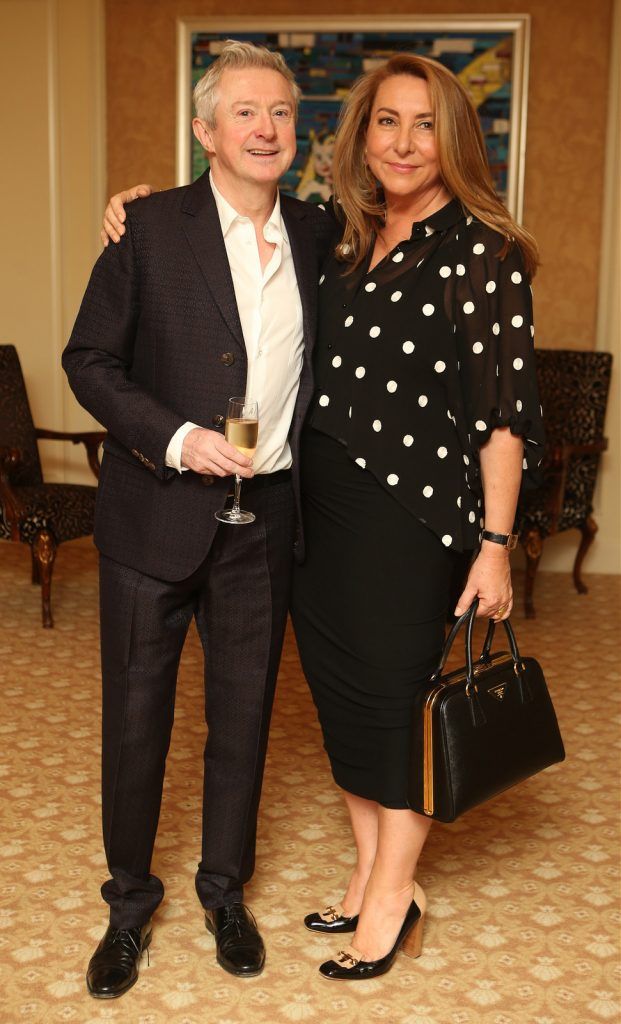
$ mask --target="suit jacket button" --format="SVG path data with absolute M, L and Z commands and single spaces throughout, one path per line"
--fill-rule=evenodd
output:
M 155 465 L 153 462 L 149 460 L 145 460 L 145 464 L 149 469 L 154 471 L 155 469 Z
M 132 455 L 138 458 L 140 458 L 140 454 L 138 450 L 134 449 L 132 449 L 131 452 Z
M 205 474 L 201 476 L 202 483 L 206 486 L 212 486 L 214 482 L 214 475 Z
M 218 414 L 212 417 L 212 424 L 219 427 L 224 426 L 225 422 L 225 418 L 222 414 Z
M 220 359 L 223 364 L 227 366 L 230 366 L 234 364 L 235 360 L 234 354 L 230 352 L 225 352 L 221 355 Z

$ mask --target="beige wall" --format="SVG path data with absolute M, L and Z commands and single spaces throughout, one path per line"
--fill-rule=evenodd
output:
M 531 14 L 531 43 L 524 207 L 524 222 L 540 243 L 542 265 L 535 282 L 536 343 L 542 347 L 601 348 L 615 352 L 615 386 L 618 390 L 619 320 L 604 319 L 600 306 L 608 308 L 610 300 L 599 295 L 608 107 L 613 0 L 591 0 L 586 11 L 582 0 L 514 0 L 428 0 L 422 7 L 413 0 L 395 0 L 379 12 L 376 0 L 357 0 L 355 6 L 346 0 L 335 9 L 333 0 L 313 0 L 302 9 L 291 0 L 228 0 L 226 16 L 323 15 L 343 14 L 401 16 L 412 14 Z M 108 184 L 111 192 L 144 180 L 164 189 L 175 185 L 176 20 L 180 17 L 224 17 L 222 5 L 214 0 L 158 0 L 106 0 L 108 140 Z M 608 419 L 611 447 L 603 462 L 595 509 L 601 531 L 585 562 L 585 571 L 621 572 L 620 453 L 618 398 L 615 390 Z M 545 545 L 542 567 L 567 572 L 573 562 L 579 536 L 573 531 Z M 606 239 L 606 261 L 614 240 Z M 608 173 L 608 195 L 615 188 Z M 522 552 L 516 553 L 516 563 L 522 565 Z M 621 173 L 617 155 L 616 176 Z
M 60 372 L 59 355 L 70 330 L 92 264 L 99 250 L 98 230 L 104 194 L 146 178 L 161 188 L 175 184 L 176 17 L 183 15 L 216 16 L 222 6 L 199 0 L 0 0 L 0 104 L 4 149 L 12 157 L 0 163 L 5 245 L 0 256 L 0 342 L 15 342 L 21 354 L 36 423 L 60 429 L 88 428 L 93 422 L 75 403 Z M 524 221 L 541 243 L 543 265 L 536 282 L 537 338 L 539 345 L 612 348 L 619 359 L 619 316 L 613 298 L 617 278 L 605 272 L 619 238 L 619 144 L 609 146 L 606 253 L 604 265 L 600 260 L 612 11 L 612 0 L 592 0 L 586 18 L 583 5 L 571 0 L 559 5 L 539 0 L 500 3 L 428 0 L 424 13 L 531 13 L 532 26 Z M 586 565 L 587 570 L 621 571 L 619 508 L 619 404 L 616 396 L 609 418 L 612 449 L 605 461 L 596 507 L 601 532 Z M 79 478 L 75 456 L 49 442 L 43 458 L 50 478 Z M 292 0 L 260 6 L 255 2 L 231 0 L 226 12 L 237 15 L 300 13 Z M 555 539 L 543 555 L 546 568 L 568 568 L 574 537 Z M 393 0 L 388 14 L 405 17 L 416 9 L 411 0 Z M 334 5 L 327 0 L 313 0 L 312 13 L 334 14 Z M 356 15 L 377 12 L 374 0 L 357 0 Z M 108 138 L 107 187 L 105 181 L 106 101 Z M 599 320 L 600 264 L 603 268 Z
M 608 561 L 611 571 L 621 572 L 621 0 L 615 0 L 613 25 L 608 117 L 608 136 L 603 214 L 604 223 L 600 267 L 600 299 L 597 341 L 597 349 L 613 352 L 613 374 L 607 414 L 606 431 L 610 445 L 609 453 L 605 457 L 595 496 L 594 514 L 600 528 L 600 549 Z
M 593 515 L 599 527 L 599 533 L 585 561 L 585 571 L 621 573 L 621 268 L 621 0 L 614 0 L 609 72 L 606 144 L 602 198 L 603 226 L 600 252 L 596 261 L 598 276 L 598 314 L 594 348 L 613 353 L 612 375 L 605 430 L 609 443 L 609 450 L 603 455 L 595 494 Z M 544 547 L 542 568 L 567 572 L 571 568 L 576 550 L 576 531 L 570 531 L 555 538 Z
M 407 17 L 408 13 L 478 13 L 493 14 L 530 13 L 532 20 L 524 223 L 538 237 L 543 258 L 535 295 L 538 341 L 543 346 L 589 348 L 595 346 L 609 58 L 612 0 L 590 0 L 587 15 L 582 0 L 557 3 L 546 0 L 428 0 L 422 5 L 414 0 L 392 0 L 379 9 L 376 0 L 334 4 L 334 0 L 312 0 L 302 8 L 293 0 L 230 0 L 225 6 L 227 16 L 352 13 Z M 175 185 L 176 18 L 187 15 L 224 17 L 224 5 L 216 0 L 158 0 L 106 0 L 107 24 L 108 182 L 111 191 L 146 179 L 161 188 Z
M 0 121 L 2 125 L 3 158 L 0 162 L 0 192 L 3 204 L 2 219 L 4 242 L 0 259 L 0 342 L 16 344 L 20 356 L 36 425 L 60 430 L 91 429 L 94 421 L 76 405 L 60 370 L 60 356 L 98 249 L 97 230 L 104 192 L 104 127 L 103 8 L 99 0 L 0 0 Z M 70 470 L 73 478 L 93 482 L 83 459 L 70 443 L 44 442 L 42 450 L 47 479 L 60 479 Z

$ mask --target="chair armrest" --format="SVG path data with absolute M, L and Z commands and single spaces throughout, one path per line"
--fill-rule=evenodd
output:
M 575 456 L 600 453 L 608 449 L 608 438 L 602 438 L 600 440 L 584 444 L 577 444 L 563 443 L 562 448 L 562 458 L 567 459 Z
M 105 431 L 75 432 L 65 432 L 50 430 L 43 428 L 36 428 L 35 432 L 37 439 L 58 440 L 67 440 L 75 444 L 83 443 L 85 447 L 89 465 L 96 479 L 98 479 L 100 467 L 98 448 L 107 435 Z
M 567 464 L 570 458 L 577 456 L 600 453 L 608 449 L 608 438 L 603 438 L 593 442 L 582 444 L 575 444 L 567 442 L 562 442 L 554 446 L 546 455 L 546 462 L 549 468 L 560 469 Z
M 19 449 L 0 446 L 0 501 L 3 507 L 5 520 L 11 534 L 11 540 L 20 541 L 19 522 L 22 511 L 22 506 L 11 485 L 10 477 L 12 472 L 23 460 L 23 454 Z
M 608 438 L 603 438 L 593 442 L 582 444 L 563 442 L 555 446 L 549 453 L 546 460 L 549 473 L 555 480 L 550 492 L 548 503 L 548 510 L 551 516 L 550 533 L 555 533 L 563 509 L 567 476 L 570 460 L 574 457 L 592 454 L 598 454 L 608 449 Z

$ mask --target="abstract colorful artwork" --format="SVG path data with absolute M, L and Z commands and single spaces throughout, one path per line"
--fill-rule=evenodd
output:
M 190 98 L 192 87 L 219 53 L 224 40 L 234 38 L 252 42 L 281 51 L 303 92 L 297 129 L 298 152 L 293 165 L 280 184 L 284 190 L 307 200 L 321 202 L 331 193 L 331 158 L 340 105 L 356 78 L 397 52 L 412 52 L 437 59 L 459 76 L 469 93 L 479 115 L 495 187 L 516 215 L 520 216 L 523 167 L 529 17 L 499 18 L 435 19 L 433 24 L 415 17 L 395 24 L 382 20 L 348 23 L 348 19 L 323 19 L 320 27 L 311 29 L 300 19 L 283 19 L 276 28 L 270 21 L 183 21 L 180 33 L 179 117 L 186 116 L 188 126 L 191 116 L 187 99 L 183 100 L 182 87 Z M 207 156 L 188 130 L 182 133 L 180 124 L 179 147 L 184 137 L 189 156 L 178 152 L 181 176 L 194 179 L 207 168 Z

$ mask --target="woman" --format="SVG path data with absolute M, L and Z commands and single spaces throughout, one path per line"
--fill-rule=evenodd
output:
M 542 433 L 532 351 L 531 279 L 538 263 L 534 240 L 516 224 L 493 191 L 478 119 L 460 82 L 443 65 L 418 56 L 398 55 L 356 82 L 343 110 L 334 152 L 335 215 L 343 234 L 320 279 L 318 337 L 315 354 L 316 396 L 308 418 L 301 454 L 308 558 L 295 572 L 292 611 L 302 662 L 318 711 L 335 781 L 344 792 L 357 848 L 357 864 L 340 904 L 305 919 L 311 931 L 354 933 L 351 945 L 319 968 L 324 977 L 349 981 L 377 976 L 389 969 L 399 948 L 416 956 L 420 951 L 425 898 L 413 878 L 431 821 L 409 809 L 406 790 L 410 718 L 423 682 L 438 662 L 449 605 L 451 573 L 461 553 L 478 549 L 454 614 L 459 615 L 478 597 L 480 614 L 499 621 L 511 614 L 512 596 L 508 547 L 522 474 L 540 462 Z

